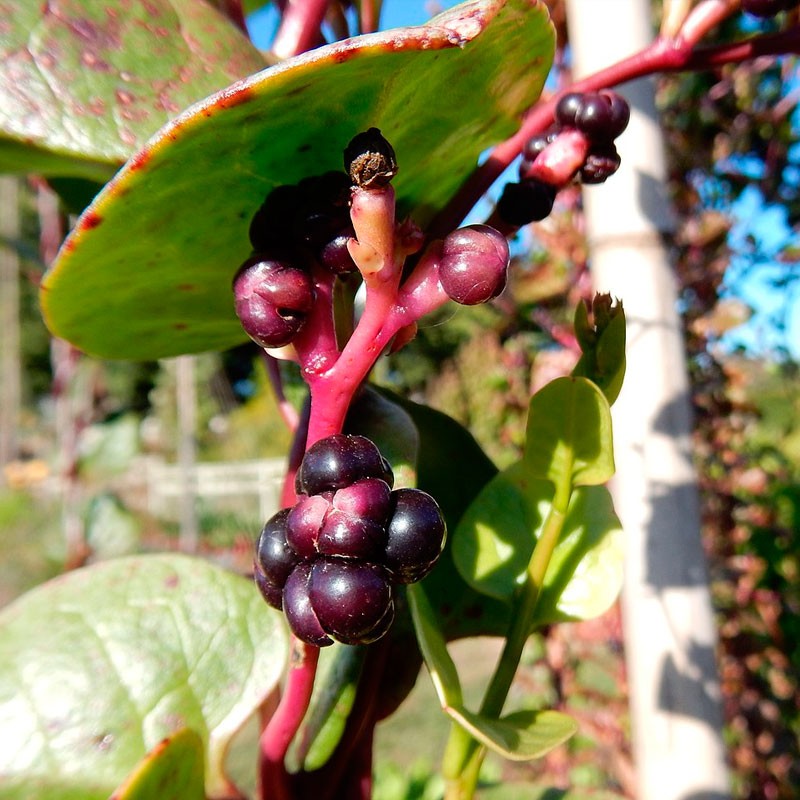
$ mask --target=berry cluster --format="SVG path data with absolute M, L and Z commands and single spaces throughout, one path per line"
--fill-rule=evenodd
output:
M 349 213 L 350 181 L 345 173 L 332 171 L 319 176 L 307 178 L 294 185 L 280 185 L 270 192 L 252 219 L 249 232 L 253 253 L 241 266 L 233 281 L 235 309 L 246 333 L 262 347 L 275 348 L 289 344 L 303 327 L 314 302 L 313 264 L 318 264 L 337 275 L 354 271 L 356 267 L 347 249 L 347 242 L 354 235 Z
M 749 14 L 761 18 L 769 18 L 774 16 L 783 11 L 790 10 L 800 5 L 797 0 L 742 0 L 742 9 Z
M 560 187 L 537 176 L 535 165 L 537 158 L 555 143 L 559 136 L 570 131 L 577 131 L 589 141 L 589 149 L 574 177 L 584 184 L 602 183 L 618 169 L 620 161 L 614 142 L 627 126 L 631 112 L 626 101 L 615 92 L 606 90 L 598 92 L 564 94 L 557 103 L 554 114 L 556 122 L 547 131 L 530 139 L 524 147 L 520 167 L 520 182 L 507 184 L 498 204 L 498 213 L 508 224 L 519 226 L 543 219 L 551 212 L 557 191 Z
M 362 436 L 335 434 L 315 443 L 306 453 L 296 477 L 297 504 L 278 512 L 265 524 L 256 547 L 255 580 L 268 604 L 284 611 L 294 635 L 308 643 L 322 647 L 337 641 L 348 644 L 367 644 L 386 634 L 394 618 L 394 585 L 417 582 L 431 570 L 443 549 L 446 527 L 437 503 L 426 493 L 413 489 L 393 489 L 393 472 L 373 442 Z

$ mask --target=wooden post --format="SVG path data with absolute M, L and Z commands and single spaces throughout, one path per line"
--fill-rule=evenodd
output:
M 603 186 L 586 187 L 584 194 L 591 269 L 596 289 L 622 298 L 629 325 L 626 385 L 613 409 L 617 474 L 612 490 L 626 536 L 626 574 L 623 595 L 623 614 L 638 794 L 641 800 L 724 800 L 731 795 L 723 740 L 720 690 L 715 658 L 717 637 L 700 534 L 699 499 L 691 453 L 690 392 L 674 275 L 664 241 L 673 226 L 664 190 L 666 174 L 663 144 L 650 80 L 639 80 L 620 88 L 633 107 L 630 126 L 618 143 L 623 168 Z M 651 3 L 647 0 L 567 0 L 568 23 L 576 76 L 588 74 L 646 46 L 651 38 Z

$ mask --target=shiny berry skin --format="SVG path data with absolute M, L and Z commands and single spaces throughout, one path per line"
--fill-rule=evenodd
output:
M 385 570 L 380 566 L 369 563 L 332 558 L 317 558 L 310 569 L 309 594 L 311 604 L 322 627 L 330 636 L 342 642 L 356 644 L 371 640 L 369 635 L 385 618 L 393 607 L 393 590 Z
M 295 483 L 297 492 L 312 495 L 349 486 L 359 480 L 372 477 L 384 480 L 390 486 L 394 483 L 391 469 L 374 443 L 365 437 L 356 435 L 335 434 L 315 443 L 306 453 L 297 474 Z
M 292 632 L 304 642 L 321 647 L 333 644 L 333 641 L 323 628 L 310 598 L 310 590 L 312 565 L 306 561 L 297 565 L 288 578 L 283 591 L 283 609 Z
M 387 527 L 387 541 L 382 562 L 394 581 L 400 583 L 412 583 L 421 579 L 431 570 L 438 559 L 444 546 L 446 535 L 446 524 L 436 501 L 427 493 L 414 489 L 400 489 L 393 492 L 393 512 Z
M 266 601 L 270 606 L 278 610 L 282 610 L 282 601 L 283 587 L 272 583 L 261 571 L 257 563 L 254 570 L 254 580 L 259 590 Z
M 301 558 L 287 541 L 287 520 L 291 509 L 283 509 L 270 518 L 264 526 L 257 542 L 255 560 L 256 572 L 261 575 L 262 580 L 259 586 L 264 591 L 261 584 L 269 584 L 279 589 L 283 587 L 289 575 Z M 267 601 L 273 604 L 268 596 Z
M 456 230 L 446 236 L 443 242 L 439 267 L 439 280 L 446 294 L 460 304 L 473 305 L 483 303 L 499 295 L 505 288 L 510 257 L 507 240 L 500 232 L 486 225 L 471 225 Z
M 585 94 L 577 92 L 570 92 L 561 96 L 557 102 L 554 112 L 554 117 L 557 123 L 564 127 L 576 127 L 576 118 L 583 105 Z
M 327 515 L 332 508 L 331 501 L 332 493 L 328 492 L 323 494 L 310 496 L 300 495 L 296 503 L 291 509 L 288 515 L 286 525 L 286 537 L 289 544 L 300 557 L 306 559 L 312 558 L 317 552 L 317 541 Z
M 325 555 L 356 559 L 371 560 L 380 553 L 386 540 L 386 533 L 382 526 L 368 519 L 341 511 L 333 509 L 326 517 L 317 539 L 317 550 Z
M 608 131 L 608 140 L 611 141 L 619 136 L 626 128 L 630 120 L 630 108 L 628 103 L 622 96 L 615 92 L 611 91 L 604 91 L 600 93 L 607 98 L 609 102 L 611 111 L 611 119 Z
M 335 492 L 332 498 L 332 504 L 334 508 L 340 511 L 367 519 L 380 525 L 384 525 L 388 518 L 391 507 L 391 491 L 389 485 L 383 480 L 376 478 L 365 478 Z
M 583 101 L 575 116 L 574 126 L 591 139 L 597 141 L 604 141 L 614 137 L 608 134 L 612 123 L 611 103 L 604 94 L 598 93 L 588 93 L 583 96 Z
M 308 272 L 296 265 L 296 260 L 287 252 L 277 251 L 271 254 L 257 254 L 246 260 L 235 276 L 233 286 L 236 313 L 245 331 L 252 339 L 263 347 L 270 348 L 280 347 L 290 343 L 302 328 L 314 302 L 313 282 Z
M 339 230 L 318 250 L 317 257 L 320 263 L 333 274 L 340 275 L 356 272 L 357 267 L 351 256 L 347 246 L 350 239 L 355 237 L 354 231 L 351 224 Z
M 557 191 L 555 187 L 535 179 L 527 179 L 519 182 L 506 184 L 497 205 L 497 212 L 506 223 L 518 227 L 546 218 L 552 211 Z

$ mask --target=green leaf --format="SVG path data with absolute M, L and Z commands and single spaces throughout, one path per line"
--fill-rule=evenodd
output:
M 159 741 L 185 727 L 195 730 L 204 741 L 207 793 L 223 796 L 229 788 L 222 764 L 230 739 L 277 685 L 287 659 L 288 641 L 281 615 L 268 608 L 251 582 L 196 558 L 174 555 L 150 555 L 113 560 L 69 573 L 26 594 L 0 612 L 0 739 L 5 743 L 0 754 L 0 779 L 4 800 L 105 799 Z
M 459 706 L 463 703 L 462 691 L 456 667 L 447 650 L 445 639 L 439 625 L 436 613 L 430 603 L 422 586 L 420 584 L 408 586 L 408 599 L 417 639 L 442 708 Z
M 416 487 L 417 475 L 416 467 L 419 448 L 419 434 L 412 418 L 404 408 L 388 396 L 369 386 L 365 386 L 351 405 L 345 425 L 345 432 L 363 435 L 375 442 L 382 454 L 389 462 L 393 470 L 395 479 L 394 488 Z
M 522 113 L 536 101 L 552 62 L 555 38 L 544 4 L 521 0 L 475 0 L 446 11 L 427 25 L 372 34 L 318 49 L 258 73 L 197 104 L 161 130 L 123 168 L 83 214 L 42 284 L 41 305 L 50 330 L 88 353 L 111 358 L 145 359 L 230 347 L 246 340 L 233 309 L 231 280 L 250 251 L 248 228 L 252 216 L 271 188 L 330 170 L 342 170 L 342 150 L 355 134 L 373 125 L 381 128 L 397 152 L 400 170 L 395 182 L 400 215 L 410 214 L 423 227 L 456 191 L 485 149 L 517 130 Z
M 524 464 L 530 478 L 549 480 L 557 487 L 600 484 L 610 479 L 614 472 L 613 450 L 610 412 L 608 402 L 599 388 L 587 378 L 562 377 L 550 382 L 533 396 L 529 407 Z
M 615 401 L 622 387 L 626 366 L 626 320 L 621 302 L 614 303 L 609 294 L 598 294 L 593 298 L 592 309 L 593 322 L 589 321 L 587 306 L 581 302 L 576 309 L 574 324 L 575 332 L 583 354 L 571 373 L 575 377 L 583 376 L 590 379 L 601 389 L 611 405 Z
M 365 648 L 336 644 L 321 650 L 311 703 L 308 712 L 298 733 L 296 749 L 291 755 L 294 761 L 306 771 L 317 769 L 326 763 L 339 743 L 354 703 L 365 656 Z
M 203 0 L 150 0 L 146 3 L 109 4 L 106 0 L 62 0 L 55 6 L 35 0 L 0 0 L 0 18 L 5 21 L 0 41 L 0 171 L 24 172 L 33 171 L 50 175 L 69 175 L 104 181 L 157 130 L 193 102 L 265 66 L 264 59 L 239 29 Z
M 129 511 L 115 494 L 107 492 L 93 497 L 87 509 L 85 528 L 86 540 L 94 560 L 99 560 L 129 555 L 137 551 L 140 542 L 142 525 L 140 519 Z
M 197 733 L 184 727 L 171 736 L 164 739 L 149 752 L 125 781 L 108 800 L 205 800 L 203 750 L 203 741 Z
M 523 463 L 518 463 L 496 476 L 477 497 L 464 516 L 454 535 L 453 557 L 460 574 L 474 589 L 491 597 L 510 602 L 516 591 L 523 583 L 536 540 L 551 505 L 553 493 L 551 482 L 527 478 Z M 623 555 L 621 529 L 606 487 L 583 487 L 573 492 L 560 537 L 550 561 L 534 619 L 536 625 L 566 619 L 589 619 L 602 613 L 613 603 L 621 588 Z
M 417 486 L 435 497 L 445 517 L 449 531 L 444 551 L 432 572 L 422 582 L 447 640 L 480 635 L 506 635 L 511 608 L 506 604 L 480 594 L 461 577 L 453 561 L 454 533 L 463 514 L 480 491 L 497 473 L 497 469 L 484 453 L 472 435 L 460 424 L 442 412 L 401 398 L 381 389 L 384 394 L 395 399 L 411 416 L 419 433 Z
M 447 714 L 472 735 L 475 739 L 503 757 L 515 761 L 524 761 L 539 758 L 563 743 L 576 733 L 578 724 L 568 715 L 552 710 L 537 711 L 531 710 L 523 710 L 511 713 L 499 719 L 493 719 L 469 711 L 463 708 L 446 708 Z

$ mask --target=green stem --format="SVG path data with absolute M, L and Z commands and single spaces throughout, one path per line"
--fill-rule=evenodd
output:
M 531 624 L 544 584 L 545 576 L 555 547 L 560 537 L 571 492 L 571 483 L 566 482 L 558 486 L 549 512 L 528 564 L 525 582 L 520 589 L 504 647 L 480 709 L 481 716 L 499 718 L 519 664 L 525 643 L 530 633 Z M 447 781 L 445 800 L 468 800 L 473 797 L 486 748 L 475 740 L 462 728 L 453 723 L 443 759 L 442 771 Z

